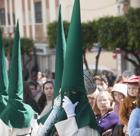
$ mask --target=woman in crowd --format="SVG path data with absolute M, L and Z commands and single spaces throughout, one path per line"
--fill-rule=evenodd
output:
M 101 130 L 103 136 L 109 136 L 111 135 L 114 128 L 119 122 L 119 119 L 117 115 L 112 109 L 112 98 L 109 92 L 105 91 L 101 91 L 96 98 L 95 107 L 95 111 L 97 114 L 97 121 Z
M 136 76 L 134 75 L 132 76 L 126 81 L 127 85 L 127 97 L 125 98 L 124 99 L 121 103 L 119 112 L 119 116 L 120 122 L 123 126 L 124 124 L 124 128 L 123 130 L 126 135 L 128 132 L 127 128 L 130 115 L 132 111 L 136 106 L 136 97 L 138 93 L 139 84 L 139 80 L 140 80 L 139 76 Z
M 90 104 L 96 116 L 96 114 L 94 110 L 95 106 L 95 102 L 96 98 L 99 93 L 99 90 L 97 89 L 91 94 L 89 94 L 87 95 L 89 104 Z
M 127 95 L 127 85 L 126 84 L 118 83 L 117 83 L 113 86 L 112 91 L 112 96 L 114 100 L 113 109 L 115 113 L 119 116 L 119 114 L 120 104 Z M 123 129 L 123 125 L 119 124 L 120 125 L 117 125 L 114 129 L 112 136 L 124 136 Z
M 52 107 L 53 101 L 54 86 L 52 81 L 46 81 L 43 85 L 43 93 L 41 97 L 40 98 L 38 103 L 42 112 L 41 111 L 40 118 L 42 117 L 49 112 Z
M 136 107 L 132 112 L 130 115 L 130 117 L 128 123 L 128 132 L 129 136 L 140 136 L 140 87 L 139 90 L 136 100 Z

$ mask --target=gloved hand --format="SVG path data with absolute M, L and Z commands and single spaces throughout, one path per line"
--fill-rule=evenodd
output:
M 79 102 L 77 102 L 74 104 L 72 103 L 70 99 L 66 96 L 64 96 L 62 107 L 63 107 L 65 111 L 68 118 L 72 117 L 76 115 L 75 112 L 75 108 Z

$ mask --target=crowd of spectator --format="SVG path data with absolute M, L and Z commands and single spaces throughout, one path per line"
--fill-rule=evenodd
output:
M 121 75 L 122 76 L 117 77 L 113 85 L 111 86 L 110 87 L 106 77 L 101 75 L 98 75 L 93 78 L 95 81 L 96 87 L 93 91 L 88 91 L 87 96 L 88 99 L 91 106 L 96 117 L 97 122 L 99 126 L 102 136 L 139 136 L 140 134 L 140 124 L 139 120 L 136 119 L 139 118 L 140 106 L 140 92 L 139 85 L 140 77 L 135 75 L 134 76 L 132 72 L 126 71 Z M 24 99 L 25 103 L 29 104 L 38 114 L 40 119 L 42 117 L 49 112 L 53 105 L 54 95 L 53 97 L 54 89 L 54 81 L 53 79 L 46 76 L 42 72 L 38 72 L 36 78 L 34 77 L 29 79 L 28 81 L 24 82 Z

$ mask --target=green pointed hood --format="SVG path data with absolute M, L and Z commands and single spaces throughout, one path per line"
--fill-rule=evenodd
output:
M 94 114 L 90 105 L 89 105 L 84 84 L 83 73 L 83 59 L 82 55 L 81 28 L 80 9 L 80 4 L 79 0 L 75 0 L 75 1 L 72 14 L 71 23 L 69 29 L 67 43 L 65 58 L 64 63 L 64 68 L 62 81 L 62 85 L 61 87 L 62 91 L 62 95 L 67 95 L 72 101 L 74 104 L 76 101 L 80 101 L 79 102 L 76 108 L 76 117 L 77 123 L 79 128 L 87 126 L 87 125 L 90 126 L 90 127 L 98 130 L 98 128 L 96 120 Z
M 2 113 L 2 112 L 5 108 L 7 104 L 8 98 L 8 78 L 6 65 L 5 54 L 3 46 L 2 37 L 2 33 L 0 29 L 0 106 L 1 104 L 0 109 L 0 113 Z
M 70 25 L 68 34 L 67 45 L 65 59 L 64 70 L 62 84 L 62 89 L 66 91 L 73 90 L 78 90 L 86 92 L 85 91 L 83 76 L 83 69 L 82 52 L 81 34 L 81 26 L 80 11 L 79 0 L 75 0 L 72 16 L 71 22 Z
M 19 31 L 19 27 L 18 22 L 15 33 L 14 44 L 12 51 L 12 58 L 10 67 L 9 80 L 8 96 L 9 96 L 8 104 L 6 108 L 1 115 L 1 118 L 5 124 L 6 124 L 10 127 L 17 128 L 26 128 L 30 126 L 31 120 L 32 119 L 34 115 L 34 111 L 32 109 L 29 105 L 23 103 L 23 81 L 22 72 L 21 55 L 20 38 Z
M 66 43 L 64 31 L 62 19 L 61 14 L 61 6 L 60 4 L 59 11 L 58 19 L 57 32 L 57 36 L 56 49 L 55 68 L 55 82 L 54 86 L 55 84 L 54 89 L 54 97 L 58 96 L 59 92 L 59 90 L 61 87 L 62 78 L 63 72 L 64 59 L 64 55 L 66 47 Z
M 63 70 L 64 60 L 66 47 L 66 43 L 64 31 L 63 23 L 61 15 L 61 4 L 59 7 L 58 21 L 57 30 L 57 36 L 56 51 L 56 56 L 55 60 L 56 58 L 55 65 L 55 78 L 54 93 L 54 97 L 57 97 L 59 93 L 59 91 L 61 87 L 62 80 Z M 51 111 L 38 120 L 38 122 L 43 124 L 49 115 L 50 115 Z

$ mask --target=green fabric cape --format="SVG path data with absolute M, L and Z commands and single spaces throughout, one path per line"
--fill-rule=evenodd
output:
M 30 106 L 24 103 L 23 102 L 23 85 L 22 72 L 21 55 L 20 43 L 19 26 L 17 22 L 17 25 L 15 33 L 14 43 L 12 51 L 12 58 L 10 66 L 9 80 L 9 84 L 8 93 L 9 98 L 7 106 L 3 112 L 1 114 L 1 116 L 0 116 L 4 123 L 8 125 L 9 127 L 18 128 L 25 128 L 30 127 L 30 125 L 31 121 L 34 116 L 34 112 Z
M 57 30 L 57 38 L 56 49 L 55 70 L 55 82 L 54 86 L 55 84 L 54 89 L 54 97 L 57 97 L 59 93 L 59 91 L 61 87 L 62 77 L 63 73 L 64 57 L 65 52 L 66 48 L 66 43 L 64 31 L 62 19 L 61 14 L 61 6 L 60 4 L 59 11 L 58 21 Z
M 59 95 L 59 91 L 61 87 L 62 78 L 63 72 L 64 60 L 66 47 L 66 43 L 64 31 L 63 23 L 61 15 L 61 6 L 60 4 L 58 18 L 57 33 L 56 51 L 55 66 L 55 77 L 54 92 L 54 97 L 57 97 Z M 38 120 L 38 122 L 43 124 L 49 115 L 50 115 L 51 111 Z
M 3 46 L 2 37 L 2 33 L 0 30 L 0 106 L 1 104 L 0 109 L 0 113 L 2 113 L 5 108 L 7 104 L 8 98 L 8 79 L 7 70 L 5 58 L 5 54 Z
M 79 128 L 81 128 L 87 126 L 87 125 L 94 129 L 99 130 L 98 127 L 94 114 L 90 105 L 88 102 L 88 101 L 84 84 L 83 73 L 83 65 L 82 50 L 82 46 L 81 27 L 80 8 L 80 4 L 79 0 L 75 0 L 74 6 L 73 9 L 71 21 L 68 34 L 67 44 L 65 57 L 64 64 L 64 68 L 62 82 L 62 87 L 61 85 L 62 93 L 63 95 L 67 95 L 72 101 L 74 103 L 77 101 L 79 101 L 79 103 L 76 108 L 76 120 Z

